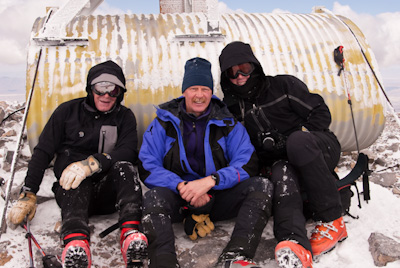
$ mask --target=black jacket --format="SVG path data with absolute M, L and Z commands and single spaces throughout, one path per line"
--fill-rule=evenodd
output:
M 229 109 L 236 117 L 239 121 L 243 121 L 252 141 L 256 148 L 257 152 L 263 151 L 259 138 L 260 134 L 272 131 L 288 136 L 295 131 L 300 130 L 304 127 L 310 131 L 327 131 L 331 122 L 331 115 L 328 107 L 321 96 L 317 94 L 310 93 L 307 87 L 302 81 L 295 77 L 290 75 L 266 76 L 259 62 L 255 57 L 249 45 L 241 42 L 234 42 L 227 46 L 222 52 L 220 56 L 221 78 L 221 86 L 224 93 L 224 102 L 227 103 Z M 225 72 L 229 67 L 246 62 L 251 62 L 255 65 L 255 69 L 246 84 L 240 87 L 231 83 Z
M 102 172 L 107 172 L 112 165 L 118 161 L 128 161 L 136 164 L 138 154 L 137 149 L 137 139 L 136 120 L 132 111 L 124 106 L 118 104 L 111 113 L 100 113 L 89 105 L 89 97 L 71 100 L 60 105 L 53 113 L 43 130 L 39 138 L 39 142 L 35 148 L 30 162 L 28 166 L 28 170 L 24 185 L 36 194 L 42 181 L 45 170 L 55 155 L 54 171 L 55 175 L 59 179 L 63 171 L 70 163 L 86 159 L 90 154 L 100 161 Z

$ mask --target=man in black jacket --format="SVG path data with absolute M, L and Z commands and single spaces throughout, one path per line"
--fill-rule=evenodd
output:
M 146 255 L 147 239 L 138 229 L 142 215 L 142 190 L 133 165 L 138 159 L 136 120 L 132 111 L 121 104 L 126 91 L 123 71 L 115 62 L 107 61 L 90 68 L 87 78 L 87 97 L 75 99 L 61 104 L 53 113 L 43 130 L 33 153 L 19 199 L 12 208 L 8 216 L 11 223 L 20 224 L 26 218 L 31 221 L 36 211 L 36 197 L 46 169 L 55 155 L 54 172 L 57 179 L 52 188 L 57 202 L 61 209 L 62 221 L 61 237 L 64 247 L 62 255 L 63 267 L 79 267 L 86 268 L 91 266 L 91 257 L 89 245 L 90 235 L 88 220 L 90 215 L 109 214 L 119 210 L 119 224 L 121 231 L 120 240 L 121 250 L 125 263 L 138 265 L 128 267 L 140 267 Z
M 242 42 L 232 42 L 223 49 L 219 58 L 221 70 L 221 86 L 224 93 L 224 101 L 238 120 L 243 122 L 257 151 L 262 166 L 268 170 L 275 189 L 273 204 L 274 226 L 274 233 L 279 243 L 275 250 L 275 256 L 280 267 L 312 267 L 312 254 L 316 256 L 332 249 L 337 243 L 348 237 L 343 220 L 340 197 L 335 182 L 333 171 L 337 164 L 340 156 L 340 145 L 336 137 L 329 129 L 331 118 L 329 109 L 320 95 L 311 93 L 303 82 L 292 75 L 265 76 L 262 66 L 253 53 L 250 45 Z M 306 218 L 303 212 L 303 202 L 301 191 L 307 194 L 306 210 L 317 223 L 309 241 L 305 226 Z

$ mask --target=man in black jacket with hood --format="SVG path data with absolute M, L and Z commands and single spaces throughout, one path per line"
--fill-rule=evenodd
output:
M 331 118 L 329 109 L 320 95 L 311 93 L 303 82 L 292 75 L 265 76 L 261 64 L 254 55 L 249 44 L 237 41 L 229 44 L 223 49 L 219 58 L 221 73 L 221 86 L 224 93 L 224 101 L 230 110 L 245 126 L 256 149 L 262 166 L 270 170 L 270 178 L 273 182 L 275 191 L 273 200 L 274 234 L 279 243 L 275 250 L 275 256 L 280 267 L 312 267 L 312 257 L 329 251 L 339 242 L 348 237 L 343 219 L 340 196 L 335 183 L 334 169 L 340 157 L 340 145 L 336 137 L 329 129 Z M 306 218 L 303 212 L 303 202 L 301 192 L 305 192 L 307 196 L 306 210 L 317 223 L 309 241 L 305 226 Z
M 146 255 L 147 239 L 138 229 L 142 215 L 142 193 L 136 170 L 133 165 L 138 159 L 136 120 L 132 111 L 121 104 L 125 91 L 125 77 L 121 68 L 112 61 L 107 61 L 90 68 L 87 78 L 87 97 L 70 100 L 60 105 L 53 113 L 43 130 L 33 153 L 19 199 L 12 208 L 8 216 L 11 223 L 20 224 L 26 218 L 31 221 L 36 211 L 36 196 L 43 178 L 44 173 L 55 155 L 54 172 L 57 179 L 52 188 L 57 202 L 61 209 L 62 221 L 61 237 L 64 247 L 62 255 L 63 267 L 79 267 L 86 268 L 91 266 L 91 257 L 89 245 L 90 235 L 88 220 L 90 215 L 109 214 L 119 210 L 119 225 L 121 230 L 120 243 L 123 258 L 128 267 L 140 267 Z

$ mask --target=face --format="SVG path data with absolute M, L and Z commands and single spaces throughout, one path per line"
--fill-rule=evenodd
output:
M 247 81 L 250 77 L 251 73 L 253 72 L 255 68 L 253 63 L 248 62 L 246 63 L 239 64 L 231 67 L 226 70 L 226 74 L 232 83 L 239 86 L 243 86 Z
M 204 113 L 209 105 L 212 97 L 212 91 L 209 87 L 203 86 L 191 86 L 184 91 L 183 95 L 185 98 L 186 107 L 186 111 L 193 114 L 197 117 Z
M 250 77 L 250 75 L 245 76 L 241 74 L 240 73 L 236 79 L 234 79 L 230 78 L 231 83 L 232 83 L 238 86 L 242 86 L 246 84 L 247 81 Z
M 106 112 L 111 110 L 114 106 L 116 102 L 117 98 L 118 97 L 111 97 L 108 92 L 105 95 L 101 96 L 97 94 L 92 90 L 93 95 L 96 108 L 101 112 Z

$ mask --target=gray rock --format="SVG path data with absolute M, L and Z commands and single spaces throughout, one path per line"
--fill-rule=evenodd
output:
M 379 267 L 386 266 L 387 262 L 392 262 L 400 260 L 400 244 L 394 240 L 380 233 L 372 233 L 368 239 L 369 245 L 369 249 L 371 253 L 374 260 L 374 264 Z
M 397 143 L 393 143 L 392 145 L 388 147 L 388 149 L 394 152 L 397 152 L 399 149 L 399 144 Z
M 10 130 L 6 132 L 1 136 L 5 137 L 12 137 L 17 135 L 17 132 L 13 129 Z
M 388 172 L 384 173 L 373 173 L 370 177 L 370 181 L 385 187 L 390 187 L 394 185 L 397 181 L 396 173 L 391 173 Z
M 0 122 L 2 122 L 2 121 L 5 117 L 5 113 L 4 109 L 0 107 Z
M 374 163 L 377 165 L 384 166 L 386 166 L 386 162 L 387 163 L 385 159 L 384 158 L 380 158 L 380 157 L 376 159 L 375 159 Z

